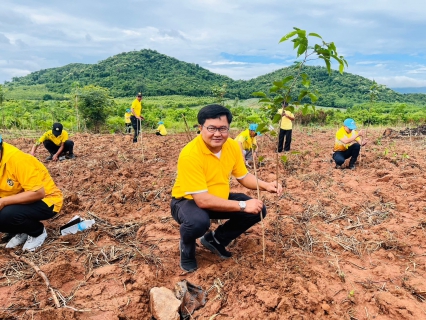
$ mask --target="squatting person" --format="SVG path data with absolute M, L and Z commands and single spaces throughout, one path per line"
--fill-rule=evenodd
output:
M 30 154 L 34 156 L 39 145 L 43 143 L 44 147 L 47 149 L 50 154 L 46 159 L 46 161 L 54 160 L 52 161 L 63 160 L 66 158 L 70 159 L 74 159 L 75 157 L 73 150 L 74 146 L 74 142 L 71 140 L 69 140 L 68 132 L 63 129 L 63 125 L 60 123 L 54 123 L 52 129 L 44 133 L 40 138 L 33 146 Z
M 165 136 L 167 135 L 167 131 L 166 129 L 163 121 L 159 121 L 158 124 L 158 126 L 156 130 L 156 135 Z
M 336 165 L 336 169 L 341 169 L 346 159 L 350 158 L 349 169 L 355 169 L 355 164 L 359 155 L 361 145 L 363 146 L 367 144 L 367 140 L 362 138 L 364 133 L 362 129 L 358 132 L 354 129 L 357 129 L 356 125 L 354 120 L 348 117 L 344 122 L 342 127 L 336 132 L 333 157 Z
M 257 142 L 256 137 L 258 134 L 256 131 L 258 127 L 258 124 L 253 123 L 249 125 L 249 128 L 239 134 L 234 140 L 237 141 L 240 147 L 243 157 L 245 160 L 245 164 L 248 165 L 253 161 L 253 154 L 257 148 Z
M 40 221 L 49 219 L 55 216 L 61 209 L 63 202 L 63 197 L 62 192 L 58 189 L 45 166 L 36 158 L 7 143 L 3 142 L 0 135 L 0 232 L 7 233 L 10 239 L 5 248 L 13 248 L 24 243 L 23 250 L 33 251 L 44 243 L 47 236 L 46 230 Z
M 200 134 L 185 146 L 180 153 L 177 166 L 177 177 L 172 190 L 171 213 L 173 217 L 180 225 L 180 266 L 184 271 L 191 272 L 197 270 L 197 263 L 195 255 L 196 239 L 201 237 L 201 244 L 224 259 L 232 257 L 232 253 L 226 249 L 229 243 L 262 219 L 260 215 L 266 216 L 266 208 L 260 199 L 252 199 L 243 193 L 230 193 L 230 178 L 231 174 L 237 179 L 240 184 L 250 189 L 256 189 L 256 179 L 246 168 L 238 143 L 229 137 L 229 128 L 232 121 L 232 115 L 228 109 L 220 105 L 213 104 L 202 108 L 198 114 L 198 119 Z M 258 180 L 260 189 L 273 193 L 282 193 L 282 187 L 276 183 Z M 229 219 L 212 232 L 208 232 L 210 225 L 210 219 Z
M 127 134 L 131 133 L 132 124 L 131 121 L 131 114 L 132 116 L 131 109 L 129 108 L 127 108 L 124 115 L 125 125 L 125 133 Z

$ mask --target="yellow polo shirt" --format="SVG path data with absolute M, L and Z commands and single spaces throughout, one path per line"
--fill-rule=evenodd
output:
M 167 135 L 167 131 L 164 125 L 165 124 L 160 124 L 157 129 L 158 132 L 163 136 Z
M 131 107 L 133 110 L 135 116 L 139 117 L 141 116 L 142 108 L 142 100 L 140 101 L 136 98 L 133 102 Z
M 232 175 L 238 179 L 242 179 L 248 172 L 243 159 L 240 148 L 237 142 L 230 138 L 223 144 L 220 156 L 220 159 L 208 149 L 203 140 L 201 134 L 186 145 L 182 150 L 179 156 L 177 167 L 177 177 L 172 190 L 172 197 L 179 198 L 193 199 L 192 194 L 206 192 L 224 199 L 228 199 L 230 190 L 229 180 Z
M 52 130 L 49 130 L 42 135 L 39 140 L 39 143 L 42 143 L 47 140 L 51 140 L 55 145 L 59 146 L 63 143 L 69 139 L 69 137 L 67 131 L 63 130 L 62 131 L 61 136 L 60 134 L 57 138 L 52 132 Z
M 247 129 L 246 130 L 240 133 L 234 140 L 242 144 L 243 149 L 246 150 L 251 150 L 253 149 L 253 145 L 257 145 L 256 137 L 251 138 L 253 137 L 250 136 L 250 131 L 251 130 Z
M 45 197 L 41 200 L 49 206 L 55 205 L 53 211 L 59 212 L 63 203 L 63 197 L 62 192 L 58 189 L 45 166 L 35 157 L 23 152 L 17 148 L 9 144 L 3 142 L 2 158 L 0 164 L 0 198 L 11 196 L 26 191 L 36 191 L 44 187 L 45 193 Z
M 350 133 L 347 133 L 343 125 L 336 133 L 335 140 L 334 151 L 345 151 L 355 142 L 352 142 L 348 144 L 345 144 L 340 140 L 345 137 L 350 138 L 351 138 L 359 133 L 353 129 Z M 361 138 L 359 137 L 355 139 L 360 143 L 361 143 Z
M 124 117 L 126 125 L 127 123 L 131 123 L 131 119 L 130 118 L 132 114 L 127 112 L 126 111 Z
M 286 130 L 292 130 L 292 120 L 288 119 L 287 117 L 283 116 L 281 120 L 281 129 Z M 287 110 L 285 110 L 285 113 L 290 116 L 294 118 L 294 114 L 291 112 Z M 279 111 L 276 113 L 281 115 L 283 111 L 282 107 L 281 109 L 277 110 Z

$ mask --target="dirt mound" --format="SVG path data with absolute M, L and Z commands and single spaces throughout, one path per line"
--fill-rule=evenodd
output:
M 408 136 L 412 137 L 421 136 L 426 136 L 426 125 L 422 125 L 416 128 L 407 128 L 403 130 L 397 131 L 393 129 L 389 128 L 388 128 L 383 132 L 383 136 L 386 137 L 396 138 L 402 136 L 408 137 Z
M 285 191 L 281 197 L 261 193 L 269 212 L 265 219 L 265 260 L 262 254 L 262 227 L 258 224 L 232 243 L 229 248 L 234 254 L 232 259 L 224 261 L 201 246 L 197 248 L 198 272 L 185 275 L 179 267 L 179 225 L 171 218 L 169 205 L 178 154 L 187 141 L 186 134 L 163 137 L 144 134 L 144 145 L 131 143 L 131 136 L 82 134 L 74 136 L 76 159 L 46 164 L 57 184 L 64 193 L 65 203 L 61 214 L 46 223 L 48 238 L 44 246 L 35 253 L 15 252 L 33 261 L 47 275 L 62 307 L 57 310 L 43 281 L 30 266 L 11 257 L 5 249 L 1 248 L 0 319 L 149 319 L 149 290 L 153 287 L 173 288 L 176 283 L 185 279 L 208 291 L 207 304 L 191 316 L 195 319 L 424 319 L 426 248 L 424 244 L 426 221 L 426 175 L 423 169 L 426 161 L 425 140 L 415 140 L 413 149 L 408 140 L 392 146 L 393 153 L 384 153 L 381 148 L 390 148 L 391 141 L 382 141 L 382 145 L 370 146 L 362 150 L 361 162 L 355 170 L 335 170 L 330 160 L 330 152 L 334 139 L 334 131 L 310 131 L 295 129 L 294 134 L 293 153 L 287 154 L 286 162 L 279 165 Z M 260 143 L 265 165 L 259 169 L 260 179 L 274 180 L 276 168 L 275 145 L 266 137 L 260 137 Z M 60 236 L 59 227 L 76 215 L 97 220 L 92 229 L 74 235 Z M 18 139 L 10 142 L 25 151 L 30 151 L 32 140 Z M 232 178 L 231 183 L 233 192 L 246 192 L 255 198 L 256 191 L 246 191 Z M 416 150 L 410 157 L 395 157 L 408 150 Z M 369 140 L 381 137 L 381 132 L 374 131 Z M 44 159 L 47 155 L 40 151 L 39 158 Z

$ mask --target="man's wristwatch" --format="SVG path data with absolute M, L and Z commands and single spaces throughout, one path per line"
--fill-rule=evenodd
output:
M 246 207 L 246 202 L 244 201 L 239 201 L 239 203 L 240 211 L 244 212 Z

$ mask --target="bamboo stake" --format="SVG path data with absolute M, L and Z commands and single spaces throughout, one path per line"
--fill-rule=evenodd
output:
M 36 272 L 44 281 L 47 287 L 50 292 L 56 307 L 61 309 L 61 306 L 55 293 L 53 289 L 50 284 L 49 280 L 43 271 L 36 265 L 31 261 L 22 256 L 20 256 L 16 255 L 12 250 L 8 253 L 14 258 L 24 262 L 25 263 L 31 266 Z
M 137 123 L 139 126 L 139 130 L 140 140 L 142 156 L 142 163 L 144 163 L 144 153 L 143 140 L 142 127 L 141 123 L 142 121 L 141 119 L 137 119 L 138 122 Z
M 261 209 L 260 215 L 261 219 L 262 233 L 262 243 L 263 259 L 263 263 L 265 263 L 265 228 L 263 218 L 263 213 Z M 259 187 L 257 171 L 256 162 L 256 158 L 254 152 L 252 147 L 253 165 L 255 175 L 257 192 L 257 196 L 260 201 L 260 191 Z M 278 190 L 278 185 L 277 188 Z

